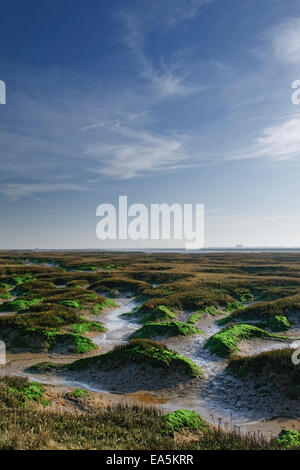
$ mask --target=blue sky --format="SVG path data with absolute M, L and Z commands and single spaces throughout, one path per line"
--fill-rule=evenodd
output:
M 1 4 L 2 27 L 0 32 L 1 60 L 0 79 L 7 83 L 7 105 L 0 105 L 0 184 L 1 248 L 69 248 L 108 247 L 96 238 L 96 206 L 101 203 L 116 203 L 119 195 L 126 194 L 130 203 L 205 203 L 205 246 L 233 246 L 240 243 L 246 246 L 300 246 L 300 193 L 299 189 L 300 151 L 300 107 L 291 102 L 292 82 L 300 78 L 300 4 L 294 0 L 253 0 L 90 0 L 86 3 L 79 0 L 3 0 Z

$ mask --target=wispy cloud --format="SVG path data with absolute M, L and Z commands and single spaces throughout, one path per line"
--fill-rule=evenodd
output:
M 188 136 L 175 134 L 171 135 L 162 135 L 143 130 L 134 130 L 123 126 L 112 124 L 107 124 L 104 130 L 112 132 L 112 137 L 109 142 L 104 142 L 101 139 L 93 144 L 88 144 L 84 154 L 99 161 L 98 168 L 94 167 L 92 171 L 105 175 L 121 179 L 128 179 L 146 173 L 151 173 L 159 171 L 180 169 L 191 167 L 191 163 L 184 162 L 187 158 L 186 144 L 188 139 Z M 105 137 L 108 138 L 107 132 Z
M 277 161 L 281 161 L 293 159 L 300 157 L 300 114 L 299 114 L 285 120 L 279 124 L 273 125 L 265 128 L 262 132 L 260 136 L 256 138 L 255 142 L 246 149 L 240 151 L 234 155 L 229 157 L 228 160 L 233 160 L 255 158 L 261 158 L 265 157 Z
M 6 196 L 9 200 L 15 201 L 22 197 L 34 198 L 36 194 L 53 192 L 66 191 L 85 191 L 88 189 L 86 187 L 80 184 L 76 184 L 68 183 L 64 184 L 52 183 L 35 183 L 31 184 L 21 183 L 8 183 L 0 185 L 0 193 Z
M 271 39 L 274 52 L 277 59 L 283 62 L 297 65 L 298 67 L 300 60 L 300 18 L 289 18 L 275 27 L 271 33 Z
M 189 79 L 189 74 L 185 73 L 179 73 L 180 64 L 176 63 L 167 63 L 164 58 L 161 59 L 160 64 L 155 66 L 149 57 L 145 54 L 145 45 L 148 35 L 159 28 L 166 29 L 172 27 L 177 23 L 189 20 L 197 16 L 203 6 L 216 0 L 162 0 L 156 3 L 145 0 L 138 3 L 138 8 L 133 9 L 126 7 L 119 11 L 117 15 L 118 20 L 125 26 L 124 42 L 133 54 L 137 62 L 141 76 L 151 83 L 154 90 L 160 97 L 168 97 L 174 95 L 186 95 L 204 90 L 207 86 L 201 86 L 193 84 Z

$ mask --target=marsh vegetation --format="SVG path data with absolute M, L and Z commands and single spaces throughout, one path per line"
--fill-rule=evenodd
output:
M 129 435 L 119 441 L 118 448 L 181 448 L 241 448 L 297 448 L 297 435 L 285 431 L 271 440 L 241 435 L 235 430 L 220 429 L 209 424 L 211 409 L 229 410 L 233 416 L 243 411 L 245 420 L 255 417 L 258 421 L 287 413 L 294 420 L 298 419 L 300 393 L 299 368 L 290 361 L 300 335 L 300 255 L 294 253 L 208 254 L 153 253 L 45 252 L 8 251 L 0 253 L 0 339 L 6 343 L 8 362 L 2 372 L 11 374 L 1 384 L 1 429 L 9 424 L 9 410 L 21 408 L 19 423 L 12 433 L 4 433 L 1 443 L 2 447 L 47 448 L 47 439 L 32 439 L 26 431 L 37 423 L 32 410 L 36 406 L 46 436 L 48 422 L 52 441 L 61 448 L 114 448 L 113 434 L 96 442 L 92 432 L 88 437 L 79 427 L 88 422 L 98 427 L 105 417 L 113 428 L 118 413 L 119 423 L 115 429 L 115 437 L 126 421 Z M 120 393 L 136 393 L 145 390 L 170 401 L 170 408 L 174 409 L 174 403 L 189 404 L 195 408 L 194 415 L 185 411 L 182 405 L 176 415 L 165 405 L 164 410 L 169 411 L 163 421 L 161 411 L 135 408 L 101 409 L 97 416 L 65 414 L 62 418 L 66 429 L 70 430 L 69 438 L 63 436 L 57 429 L 58 414 L 47 411 L 43 385 L 38 384 L 39 376 L 46 384 L 59 378 Z M 180 423 L 185 423 L 182 430 L 196 433 L 195 439 L 188 443 L 176 435 L 181 433 Z M 77 384 L 69 395 L 73 401 L 88 399 Z M 141 423 L 152 429 L 151 440 L 140 436 Z M 206 405 L 205 420 L 198 415 L 197 410 L 202 408 Z M 33 384 L 22 382 L 33 375 L 36 379 Z M 166 433 L 166 422 L 173 430 Z M 12 437 L 18 433 L 18 445 Z M 198 429 L 193 428 L 194 423 L 200 424 Z M 14 374 L 23 375 L 18 380 Z

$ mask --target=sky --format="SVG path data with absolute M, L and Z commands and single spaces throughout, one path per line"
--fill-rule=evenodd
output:
M 0 59 L 0 79 L 6 83 L 6 104 L 0 104 L 0 248 L 108 248 L 158 246 L 148 241 L 101 241 L 96 236 L 96 207 L 102 203 L 118 204 L 118 195 L 127 195 L 129 204 L 140 203 L 147 205 L 159 203 L 205 204 L 205 246 L 300 246 L 300 105 L 292 103 L 292 83 L 300 78 L 300 3 L 296 0 L 127 0 L 25 0 L 1 0 Z M 159 246 L 169 248 L 177 245 L 165 241 Z

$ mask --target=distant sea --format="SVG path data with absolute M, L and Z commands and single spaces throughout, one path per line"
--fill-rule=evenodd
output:
M 184 254 L 186 253 L 190 254 L 195 253 L 199 254 L 204 253 L 204 254 L 215 253 L 278 253 L 300 253 L 300 247 L 290 247 L 292 248 L 283 247 L 216 247 L 204 248 L 200 250 L 187 250 L 183 248 L 176 248 L 172 249 L 162 248 L 161 249 L 157 248 L 129 248 L 91 248 L 65 249 L 63 248 L 59 249 L 45 248 L 41 249 L 37 248 L 33 249 L 28 248 L 26 249 L 8 249 L 10 250 L 0 249 L 2 251 L 38 251 L 42 252 L 57 251 L 80 251 L 84 252 L 88 251 L 95 252 L 104 252 L 108 253 L 113 252 L 153 253 L 180 253 Z

